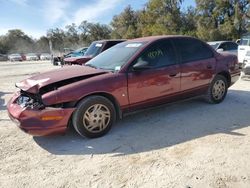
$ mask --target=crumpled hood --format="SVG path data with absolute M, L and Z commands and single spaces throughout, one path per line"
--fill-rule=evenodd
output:
M 73 78 L 82 77 L 83 77 L 84 80 L 84 76 L 88 77 L 92 75 L 94 75 L 93 76 L 102 74 L 108 72 L 106 71 L 85 66 L 69 66 L 71 67 L 67 67 L 59 68 L 59 69 L 43 73 L 33 76 L 18 83 L 16 83 L 16 87 L 17 87 L 24 91 L 31 93 L 38 93 L 40 88 L 54 83 L 59 82 Z

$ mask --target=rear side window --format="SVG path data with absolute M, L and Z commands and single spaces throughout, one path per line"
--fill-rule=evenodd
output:
M 180 38 L 178 39 L 173 39 L 175 45 L 177 50 L 178 50 L 180 57 L 181 63 L 185 63 L 189 62 L 194 61 L 211 58 L 213 57 L 213 53 L 211 49 L 202 42 L 198 40 L 190 38 Z
M 230 42 L 228 44 L 228 49 L 231 50 L 237 50 L 238 49 L 238 45 L 236 43 Z

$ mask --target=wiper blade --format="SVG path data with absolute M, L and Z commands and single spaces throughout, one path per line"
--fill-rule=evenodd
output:
M 85 66 L 86 66 L 97 69 L 97 67 L 91 64 L 85 64 Z

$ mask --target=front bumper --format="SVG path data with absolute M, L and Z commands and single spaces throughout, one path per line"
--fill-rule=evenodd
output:
M 24 107 L 24 108 L 17 104 L 16 101 L 20 94 L 16 93 L 9 102 L 7 106 L 9 118 L 14 122 L 15 122 L 20 129 L 29 134 L 36 136 L 43 136 L 66 133 L 64 132 L 66 131 L 71 115 L 75 109 L 76 108 L 66 108 L 68 109 L 60 108 L 46 108 L 42 110 L 30 109 L 32 108 Z
M 232 85 L 237 81 L 239 80 L 241 72 L 240 74 L 240 71 L 236 73 L 231 73 L 231 85 Z
M 250 59 L 246 60 L 244 60 L 242 71 L 244 74 L 245 75 L 249 76 L 250 74 Z

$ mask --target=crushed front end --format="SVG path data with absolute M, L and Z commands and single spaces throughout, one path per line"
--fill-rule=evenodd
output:
M 62 106 L 55 106 L 53 107 L 49 106 L 45 106 L 42 101 L 41 97 L 39 93 L 35 94 L 21 90 L 16 92 L 9 102 L 7 106 L 9 116 L 13 122 L 17 124 L 20 129 L 29 134 L 37 136 L 43 136 L 55 134 L 61 134 L 65 132 L 72 113 L 76 109 L 72 108 L 65 108 Z

